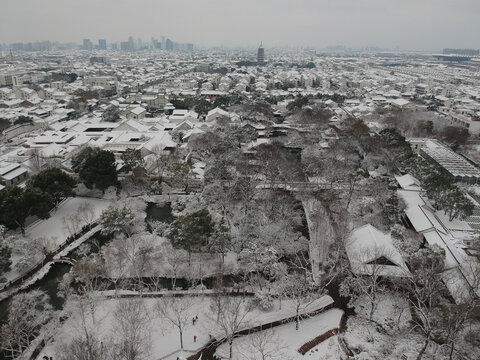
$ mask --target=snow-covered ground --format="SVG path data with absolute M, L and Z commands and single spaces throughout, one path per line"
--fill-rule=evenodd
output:
M 24 237 L 19 235 L 17 241 L 23 240 L 20 250 L 24 250 L 22 246 L 32 246 L 33 243 L 37 254 L 29 253 L 29 264 L 21 269 L 17 265 L 18 262 L 23 261 L 24 253 L 15 251 L 15 246 L 11 257 L 12 263 L 10 271 L 4 275 L 7 280 L 11 281 L 26 273 L 40 262 L 44 256 L 43 256 L 41 247 L 45 247 L 50 251 L 54 251 L 71 235 L 64 219 L 74 216 L 78 212 L 80 207 L 86 207 L 92 210 L 85 219 L 80 219 L 77 228 L 79 229 L 86 224 L 87 217 L 90 222 L 96 221 L 100 215 L 113 201 L 93 198 L 74 197 L 66 200 L 60 204 L 56 211 L 52 211 L 49 219 L 38 221 L 26 228 Z
M 113 201 L 93 198 L 88 198 L 76 197 L 67 199 L 48 219 L 34 223 L 26 229 L 26 235 L 33 240 L 40 238 L 46 238 L 51 239 L 54 245 L 59 246 L 65 241 L 67 237 L 71 235 L 66 225 L 64 220 L 73 215 L 78 211 L 79 207 L 85 204 L 89 205 L 93 211 L 93 214 L 89 217 L 94 221 L 99 217 L 103 210 L 107 208 Z M 86 224 L 85 220 L 80 222 L 80 227 Z
M 287 359 L 291 360 L 300 359 L 340 359 L 340 351 L 336 336 L 321 343 L 302 356 L 297 350 L 305 343 L 326 332 L 339 326 L 343 311 L 338 309 L 330 309 L 325 312 L 310 318 L 301 321 L 299 330 L 295 330 L 295 323 L 289 323 L 267 330 L 263 330 L 264 334 L 256 333 L 241 337 L 234 340 L 233 347 L 233 360 L 257 360 L 262 358 L 259 349 L 259 343 L 263 343 L 264 347 L 273 359 Z M 220 346 L 217 350 L 218 355 L 228 358 L 229 346 L 225 343 Z
M 355 308 L 357 315 L 349 318 L 345 332 L 343 336 L 350 349 L 358 353 L 359 359 L 400 359 L 403 354 L 407 355 L 409 359 L 413 359 L 415 351 L 421 347 L 421 338 L 415 331 L 411 331 L 411 326 L 409 322 L 411 319 L 407 301 L 403 298 L 392 293 L 386 292 L 377 296 L 376 306 L 372 321 L 368 320 L 370 308 L 370 303 L 366 297 L 360 297 L 354 303 Z
M 45 355 L 56 357 L 62 344 L 69 343 L 73 338 L 83 336 L 82 325 L 85 318 L 87 330 L 106 344 L 110 341 L 118 341 L 119 333 L 116 327 L 115 315 L 121 302 L 137 301 L 138 299 L 107 299 L 95 296 L 93 311 L 93 316 L 89 305 L 83 306 L 84 312 L 77 301 L 68 301 L 64 311 L 70 316 L 67 320 L 57 331 L 37 359 L 41 359 Z M 145 325 L 152 345 L 148 358 L 174 360 L 180 355 L 180 343 L 178 330 L 157 312 L 157 304 L 163 300 L 152 298 L 144 298 L 139 300 L 144 304 L 148 319 Z M 185 355 L 188 355 L 198 350 L 208 342 L 210 334 L 221 333 L 215 322 L 215 314 L 211 307 L 211 299 L 207 297 L 186 297 L 182 299 L 191 300 L 192 305 L 188 310 L 188 319 L 198 316 L 198 320 L 194 326 L 189 320 L 183 336 Z M 343 311 L 336 309 L 332 309 L 322 314 L 301 322 L 299 331 L 289 346 L 293 346 L 292 353 L 296 351 L 301 345 L 332 328 L 337 328 Z M 244 328 L 289 317 L 295 315 L 294 304 L 287 300 L 282 300 L 281 309 L 278 300 L 274 305 L 274 309 L 267 312 L 257 309 L 252 310 L 245 318 Z M 308 306 L 308 311 L 330 304 L 332 300 L 329 296 L 324 296 Z M 295 323 L 290 323 L 282 326 L 285 330 L 278 332 L 282 336 L 287 336 L 290 331 L 295 333 Z M 194 343 L 194 336 L 198 338 Z

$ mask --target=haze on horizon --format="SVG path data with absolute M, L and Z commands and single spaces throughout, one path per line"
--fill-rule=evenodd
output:
M 266 46 L 303 46 L 324 47 L 332 45 L 343 45 L 351 47 L 373 46 L 414 50 L 438 51 L 446 47 L 480 49 L 480 21 L 480 1 L 476 0 L 299 0 L 295 1 L 279 0 L 245 0 L 241 1 L 219 0 L 177 0 L 173 1 L 155 0 L 0 0 L 0 43 L 27 42 L 46 40 L 81 43 L 83 38 L 89 38 L 95 43 L 99 38 L 106 39 L 107 43 L 125 41 L 130 36 L 148 41 L 152 37 L 159 38 L 163 35 L 177 42 L 189 42 L 202 46 L 255 46 L 262 40 Z

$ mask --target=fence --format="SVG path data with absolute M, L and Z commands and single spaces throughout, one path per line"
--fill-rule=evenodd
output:
M 25 281 L 36 273 L 40 271 L 45 265 L 54 260 L 54 256 L 61 252 L 68 246 L 72 243 L 77 240 L 90 231 L 90 230 L 98 225 L 98 223 L 94 222 L 83 226 L 81 230 L 78 234 L 74 234 L 68 237 L 54 252 L 46 254 L 44 258 L 41 262 L 37 263 L 35 266 L 25 273 L 10 281 L 0 290 L 0 292 L 5 292 L 15 287 L 21 285 Z

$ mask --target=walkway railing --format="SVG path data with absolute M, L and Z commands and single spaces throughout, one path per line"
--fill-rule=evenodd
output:
M 15 288 L 20 286 L 31 278 L 47 265 L 52 262 L 58 262 L 59 259 L 55 259 L 55 256 L 61 252 L 67 247 L 75 241 L 79 239 L 93 229 L 98 226 L 98 223 L 94 222 L 83 226 L 79 233 L 76 233 L 68 237 L 56 250 L 45 255 L 41 262 L 38 263 L 32 268 L 25 273 L 10 281 L 6 284 L 0 290 L 0 294 L 11 290 Z

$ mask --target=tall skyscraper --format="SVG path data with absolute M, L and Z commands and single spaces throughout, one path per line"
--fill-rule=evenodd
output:
M 129 51 L 134 51 L 136 50 L 134 41 L 132 36 L 130 36 L 128 40 Z
M 88 39 L 83 39 L 83 49 L 86 50 L 91 50 L 93 49 L 93 45 L 91 41 Z
M 265 60 L 264 47 L 263 49 L 262 41 L 258 49 L 257 56 L 257 62 L 259 63 L 263 63 Z
M 106 50 L 107 48 L 106 40 L 104 39 L 99 39 L 98 42 L 98 46 L 99 50 Z

